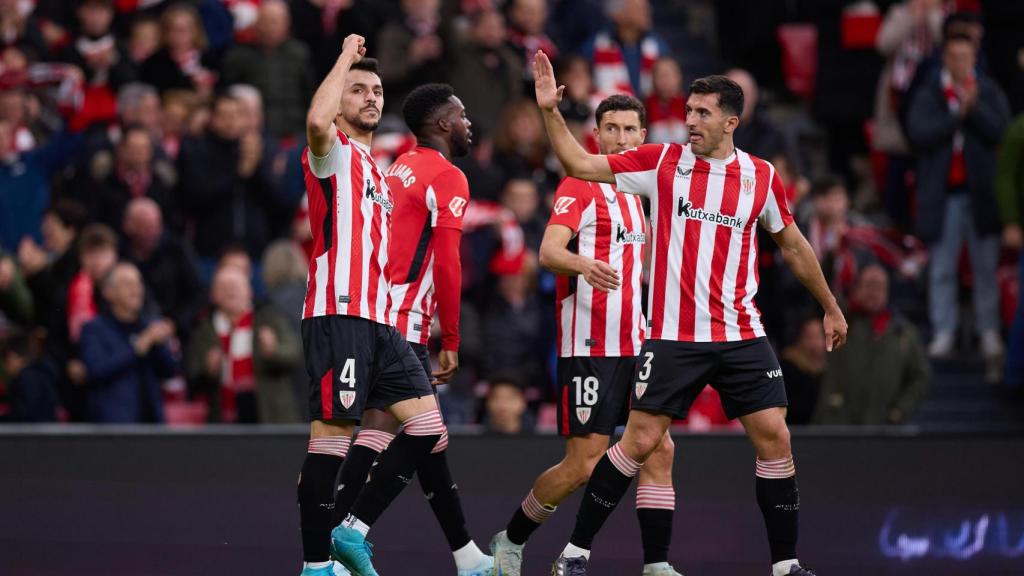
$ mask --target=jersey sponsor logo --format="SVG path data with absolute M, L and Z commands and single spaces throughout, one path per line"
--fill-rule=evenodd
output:
M 766 376 L 770 379 L 779 378 L 783 376 L 781 368 L 773 370 L 767 371 L 766 372 Z
M 339 391 L 339 398 L 342 405 L 346 410 L 350 408 L 354 402 L 356 395 L 356 391 Z
M 563 215 L 569 212 L 569 207 L 577 200 L 571 197 L 560 197 L 555 203 L 553 210 L 556 215 Z
M 365 198 L 379 205 L 390 214 L 393 209 L 393 203 L 386 195 L 379 192 L 377 188 L 373 183 L 371 179 L 365 179 Z
M 677 215 L 687 219 L 692 219 L 705 221 L 711 223 L 735 228 L 742 229 L 744 224 L 744 220 L 733 216 L 724 215 L 718 212 L 706 211 L 700 208 L 694 208 L 690 202 L 683 198 L 680 198 L 677 206 Z
M 645 244 L 646 236 L 644 232 L 640 232 L 630 231 L 620 224 L 616 224 L 615 242 L 619 244 Z
M 586 424 L 590 417 L 592 412 L 592 408 L 588 407 L 576 407 L 576 414 L 578 419 L 581 424 Z
M 403 164 L 397 163 L 391 166 L 384 175 L 399 179 L 405 188 L 409 188 L 416 182 L 416 178 L 411 168 Z
M 461 197 L 453 197 L 448 206 L 450 210 L 454 217 L 458 218 L 462 217 L 465 208 L 468 202 L 467 200 Z
M 638 399 L 643 397 L 643 396 L 646 391 L 648 384 L 645 382 L 635 382 L 635 392 Z
M 689 178 L 692 172 L 692 168 L 685 169 L 685 171 L 682 167 L 678 166 L 676 168 L 676 175 L 685 178 Z

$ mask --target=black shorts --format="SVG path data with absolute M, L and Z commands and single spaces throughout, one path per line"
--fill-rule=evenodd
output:
M 636 368 L 636 357 L 571 357 L 557 358 L 557 380 L 562 392 L 558 415 L 558 426 L 561 436 L 580 436 L 592 433 L 611 435 L 618 426 L 625 424 L 629 408 L 629 392 Z
M 410 342 L 410 346 L 423 368 L 429 382 L 433 379 L 431 375 L 433 369 L 431 365 L 429 352 L 427 346 L 423 344 L 415 343 Z
M 309 406 L 312 420 L 360 420 L 364 410 L 370 408 L 383 410 L 400 401 L 431 395 L 433 391 L 421 360 L 407 341 L 395 328 L 358 317 L 333 315 L 304 319 L 301 324 L 306 370 L 310 380 Z
M 720 395 L 725 413 L 731 419 L 772 407 L 787 406 L 786 390 L 779 363 L 767 339 L 763 337 L 744 341 L 699 343 L 662 340 L 649 340 L 644 342 L 638 361 L 631 408 L 670 415 L 675 418 L 685 418 L 690 407 L 705 385 L 710 384 Z

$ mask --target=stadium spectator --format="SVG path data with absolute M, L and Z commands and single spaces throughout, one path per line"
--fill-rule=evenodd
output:
M 177 159 L 180 148 L 181 141 L 189 132 L 189 122 L 198 106 L 196 97 L 191 91 L 173 90 L 164 94 L 161 104 L 160 121 L 160 142 L 163 152 L 171 159 Z
M 931 54 L 940 40 L 945 10 L 940 0 L 906 0 L 890 7 L 878 33 L 875 47 L 887 60 L 879 80 L 876 93 L 871 141 L 872 149 L 887 155 L 887 164 L 883 195 L 889 215 L 901 230 L 911 229 L 910 217 L 911 189 L 907 182 L 914 166 L 899 114 L 919 64 Z
M 219 268 L 214 277 L 210 297 L 214 310 L 195 330 L 187 354 L 187 374 L 196 392 L 207 396 L 210 406 L 209 417 L 213 422 L 274 423 L 297 421 L 296 400 L 290 380 L 294 367 L 302 362 L 301 345 L 284 316 L 271 306 L 255 309 L 250 281 L 243 271 L 233 266 Z
M 800 327 L 796 341 L 782 351 L 780 358 L 780 367 L 783 373 L 789 405 L 786 417 L 787 424 L 804 425 L 810 423 L 817 407 L 822 378 L 827 362 L 824 335 L 820 318 L 811 316 L 806 318 Z
M 7 377 L 6 383 L 11 409 L 9 419 L 14 422 L 53 422 L 58 420 L 59 397 L 57 387 L 58 370 L 49 358 L 39 355 L 35 349 L 36 345 L 28 334 L 16 332 L 6 336 L 2 346 L 3 370 Z
M 161 41 L 161 30 L 159 21 L 153 17 L 142 16 L 134 19 L 131 24 L 127 40 L 127 54 L 133 64 L 137 67 L 146 61 L 160 49 Z
M 27 50 L 39 55 L 48 53 L 49 47 L 47 40 L 44 35 L 40 19 L 29 11 L 23 10 L 22 3 L 12 0 L 5 0 L 0 3 L 0 50 L 12 46 L 23 50 Z
M 505 180 L 519 178 L 532 180 L 546 191 L 555 189 L 560 177 L 549 164 L 550 151 L 540 115 L 535 105 L 524 99 L 509 103 L 502 112 L 494 142 L 494 162 L 500 169 Z
M 176 188 L 177 174 L 172 163 L 155 151 L 156 144 L 149 131 L 140 125 L 128 125 L 123 128 L 122 134 L 112 153 L 98 152 L 90 162 L 88 178 L 77 192 L 82 202 L 88 207 L 92 221 L 103 223 L 115 229 L 121 229 L 127 204 L 134 198 L 150 198 L 158 204 L 173 229 L 179 230 L 184 227 Z
M 301 334 L 301 324 L 308 273 L 308 259 L 298 244 L 288 238 L 275 241 L 264 251 L 262 263 L 262 276 L 266 293 L 266 302 L 282 314 L 287 321 L 293 336 L 298 339 Z M 308 420 L 308 376 L 303 363 L 297 363 L 292 372 L 290 379 L 300 420 Z
M 498 275 L 495 299 L 486 309 L 484 320 L 484 337 L 485 347 L 484 358 L 485 376 L 513 375 L 526 386 L 543 389 L 543 383 L 547 382 L 545 367 L 546 352 L 543 348 L 542 319 L 546 317 L 533 285 L 535 281 L 537 264 L 532 252 L 518 273 Z
M 263 109 L 267 131 L 273 138 L 296 137 L 304 133 L 306 107 L 313 94 L 314 74 L 308 47 L 291 37 L 291 20 L 288 4 L 283 0 L 266 0 L 259 6 L 259 16 L 256 23 L 254 43 L 240 44 L 229 50 L 224 59 L 221 81 L 223 85 L 245 84 L 257 87 L 263 99 Z
M 178 363 L 168 345 L 174 334 L 173 324 L 169 320 L 150 318 L 143 313 L 145 290 L 140 273 L 134 265 L 121 263 L 114 266 L 102 281 L 100 287 L 105 305 L 102 312 L 82 328 L 81 357 L 87 376 L 86 402 L 88 421 L 103 423 L 129 423 L 162 422 L 164 418 L 161 381 L 178 374 Z
M 1006 384 L 1017 387 L 1024 387 L 1024 297 L 1020 297 L 1020 288 L 1024 286 L 1024 231 L 1022 227 L 1024 223 L 1024 115 L 1020 115 L 1009 127 L 1002 145 L 997 167 L 996 189 L 1003 226 L 1003 245 L 1017 252 L 1019 270 L 1017 305 L 1007 349 L 1007 360 L 1005 372 Z
M 238 242 L 245 246 L 252 258 L 257 258 L 270 240 L 272 221 L 277 216 L 274 201 L 274 182 L 264 148 L 262 135 L 250 132 L 243 134 L 239 101 L 227 95 L 221 95 L 215 100 L 208 129 L 203 136 L 185 138 L 179 155 L 180 195 L 188 204 L 187 211 L 196 223 L 194 243 L 198 255 L 206 261 L 205 268 L 212 269 L 211 262 L 229 242 Z
M 524 418 L 526 414 L 527 403 L 523 390 L 514 377 L 497 377 L 491 380 L 485 404 L 487 429 L 492 432 L 505 435 L 517 435 L 524 433 Z
M 443 81 L 451 56 L 452 40 L 448 25 L 440 16 L 441 0 L 400 0 L 400 14 L 381 29 L 376 50 L 380 64 L 381 80 L 386 89 L 384 104 L 384 113 L 398 113 L 407 94 L 416 86 L 427 83 Z
M 216 81 L 212 60 L 206 52 L 207 40 L 199 14 L 190 4 L 179 3 L 168 8 L 161 14 L 161 48 L 143 63 L 140 70 L 140 76 L 143 81 L 155 87 L 162 93 L 172 89 L 181 89 L 194 90 L 204 96 L 211 94 Z
M 524 91 L 529 92 L 532 88 L 532 75 L 533 61 L 538 50 L 543 51 L 551 60 L 556 60 L 560 54 L 558 48 L 545 32 L 548 16 L 547 0 L 512 0 L 506 4 L 506 12 L 508 16 L 508 44 L 515 52 L 521 63 L 523 72 Z
M 961 247 L 966 239 L 974 277 L 975 326 L 981 339 L 981 350 L 989 365 L 987 377 L 991 380 L 999 378 L 1001 355 L 1003 351 L 998 322 L 998 294 L 995 280 L 998 256 L 1000 224 L 994 194 L 996 151 L 1009 120 L 1008 104 L 1000 88 L 986 75 L 976 70 L 977 55 L 974 42 L 967 36 L 946 37 L 943 49 L 942 68 L 925 80 L 914 95 L 907 122 L 907 136 L 919 152 L 917 235 L 929 244 L 932 259 L 929 276 L 929 310 L 934 335 L 928 353 L 935 358 L 952 353 L 957 322 L 957 271 Z
M 77 271 L 79 257 L 75 246 L 79 232 L 87 221 L 86 209 L 73 200 L 61 199 L 50 206 L 44 214 L 41 229 L 43 240 L 42 247 L 29 237 L 23 238 L 18 248 L 18 262 L 29 286 L 35 306 L 35 325 L 44 328 L 52 325 L 55 318 L 63 309 L 63 305 L 58 306 L 56 297 L 62 287 L 67 286 Z
M 522 230 L 527 248 L 535 254 L 539 251 L 541 241 L 546 224 L 544 217 L 539 211 L 541 199 L 536 184 L 530 180 L 517 178 L 507 181 L 502 194 L 502 203 L 512 214 Z
M 504 18 L 497 10 L 483 10 L 470 17 L 471 27 L 466 37 L 460 44 L 454 55 L 455 60 L 450 72 L 451 84 L 462 100 L 474 127 L 474 133 L 493 139 L 502 109 L 509 103 L 521 97 L 523 70 L 522 65 L 514 52 L 505 45 L 506 33 Z
M 27 325 L 33 321 L 33 304 L 32 295 L 13 257 L 9 254 L 0 249 L 0 326 L 6 323 L 13 323 L 17 325 Z
M 735 68 L 728 71 L 725 75 L 741 86 L 744 94 L 744 109 L 741 115 L 740 123 L 734 134 L 735 145 L 740 149 L 761 158 L 769 159 L 786 152 L 785 142 L 782 134 L 778 127 L 768 118 L 760 98 L 760 88 L 755 78 L 746 70 Z
M 177 337 L 184 342 L 188 339 L 189 333 L 201 305 L 201 287 L 194 259 L 189 250 L 178 237 L 164 229 L 161 211 L 157 203 L 148 198 L 136 198 L 127 205 L 124 215 L 123 230 L 125 239 L 124 258 L 137 266 L 146 284 L 148 293 L 159 307 L 160 311 L 174 322 Z
M 97 301 L 94 295 L 97 285 L 112 269 L 118 260 L 118 243 L 116 233 L 104 224 L 91 224 L 83 229 L 79 246 L 79 271 L 72 279 L 67 288 L 66 305 L 66 318 L 67 332 L 72 343 L 78 343 L 82 326 L 98 314 Z
M 848 341 L 845 346 L 832 352 L 826 369 L 815 419 L 817 424 L 873 425 L 906 423 L 914 414 L 927 391 L 930 378 L 930 367 L 916 329 L 889 306 L 889 284 L 887 271 L 880 265 L 868 265 L 858 275 L 850 306 Z
M 671 57 L 661 57 L 655 63 L 652 70 L 652 90 L 645 102 L 648 132 L 647 143 L 658 143 L 687 142 L 688 132 L 686 126 L 686 96 L 683 90 L 683 76 L 679 64 Z
M 628 93 L 643 98 L 653 90 L 652 69 L 657 59 L 668 54 L 668 49 L 660 37 L 652 31 L 651 9 L 649 0 L 609 0 L 605 4 L 607 14 L 612 24 L 610 29 L 597 33 L 584 47 L 584 55 L 593 63 L 595 86 L 600 94 Z

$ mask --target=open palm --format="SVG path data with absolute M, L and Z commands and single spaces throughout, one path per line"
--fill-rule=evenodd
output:
M 557 86 L 552 64 L 548 58 L 542 51 L 538 51 L 534 63 L 534 74 L 536 98 L 538 105 L 541 109 L 552 110 L 556 108 L 561 99 L 564 86 Z

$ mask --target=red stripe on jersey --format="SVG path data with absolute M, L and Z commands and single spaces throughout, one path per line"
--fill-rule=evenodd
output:
M 321 409 L 322 419 L 329 420 L 333 418 L 333 367 L 322 376 L 320 384 L 321 402 Z
M 658 331 L 651 336 L 663 339 L 662 329 L 666 304 L 666 282 L 669 277 L 668 264 L 674 207 L 674 197 L 675 171 L 683 151 L 682 146 L 669 146 L 662 161 L 657 176 L 657 195 L 656 200 L 658 213 L 657 222 L 652 224 L 652 233 L 658 237 L 654 239 L 656 247 L 654 270 L 651 286 L 649 312 L 651 316 L 649 320 Z
M 742 245 L 737 276 L 734 300 L 737 312 L 737 322 L 742 339 L 750 339 L 756 336 L 751 323 L 751 317 L 743 302 L 747 294 L 746 286 L 748 278 L 749 260 L 751 253 L 756 257 L 757 243 L 756 235 L 757 219 L 762 210 L 767 199 L 768 177 L 768 170 L 766 165 L 762 162 L 754 160 L 755 170 L 755 197 L 748 220 L 749 224 L 743 229 Z M 757 279 L 756 263 L 755 265 L 755 283 Z
M 718 226 L 715 235 L 714 252 L 712 258 L 712 272 L 710 280 L 710 295 L 709 302 L 711 338 L 714 342 L 727 341 L 722 295 L 725 270 L 730 251 L 733 231 L 730 227 Z M 723 215 L 735 216 L 738 206 L 740 182 L 740 168 L 739 159 L 737 158 L 726 167 L 722 204 L 719 210 Z
M 594 190 L 594 204 L 596 212 L 596 235 L 594 245 L 594 259 L 609 264 L 612 238 L 612 230 L 608 203 L 599 185 L 591 185 Z M 606 335 L 608 307 L 608 292 L 594 289 L 592 293 L 591 303 L 590 338 L 595 344 L 590 347 L 590 355 L 595 356 L 604 356 L 606 347 Z M 622 275 L 620 273 L 620 280 L 624 280 Z
M 683 228 L 683 251 L 681 267 L 680 282 L 679 339 L 683 341 L 693 341 L 695 330 L 696 286 L 696 269 L 699 256 L 702 221 L 684 219 L 679 223 Z M 704 160 L 697 158 L 693 167 L 692 176 L 687 202 L 691 204 L 691 209 L 703 209 L 706 199 L 710 164 Z
M 627 243 L 623 251 L 623 267 L 620 275 L 623 293 L 619 334 L 620 355 L 625 356 L 634 356 L 639 354 L 639 350 L 635 350 L 633 342 L 635 326 L 633 321 L 635 312 L 633 308 L 633 301 L 640 296 L 625 298 L 627 285 L 631 285 L 634 269 L 634 260 L 637 256 L 637 251 L 643 249 Z M 627 202 L 616 202 L 627 229 L 633 230 L 633 222 Z M 628 199 L 631 203 L 635 198 L 629 197 Z M 645 224 L 641 221 L 641 230 Z M 628 291 L 632 294 L 632 286 Z
M 350 273 L 347 296 L 348 300 L 345 304 L 342 314 L 360 316 L 360 306 L 362 289 L 363 251 L 362 243 L 364 220 L 361 209 L 363 198 L 363 169 L 359 152 L 353 148 L 352 153 L 353 159 L 351 163 L 352 168 L 350 180 L 351 186 L 351 212 L 349 217 L 351 224 Z M 371 214 L 375 214 L 375 211 L 371 210 Z M 339 297 L 335 295 L 335 301 Z

